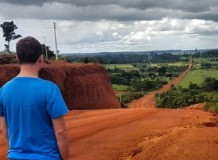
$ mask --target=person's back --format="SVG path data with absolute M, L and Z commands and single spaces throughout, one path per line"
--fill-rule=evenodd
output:
M 41 68 L 37 63 L 32 73 L 30 65 L 30 66 L 21 63 L 21 71 L 19 75 L 8 82 L 1 88 L 0 93 L 0 117 L 4 117 L 5 122 L 6 126 L 9 145 L 8 156 L 9 159 L 48 160 L 54 160 L 67 159 L 68 155 L 68 147 L 67 136 L 65 132 L 66 128 L 63 120 L 63 116 L 68 112 L 68 110 L 64 102 L 59 89 L 56 84 L 49 81 L 40 79 L 37 75 L 39 70 Z M 19 54 L 18 57 L 19 60 Z

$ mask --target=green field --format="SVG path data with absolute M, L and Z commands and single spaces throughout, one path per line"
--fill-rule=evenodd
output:
M 208 69 L 197 69 L 195 70 L 191 70 L 186 76 L 177 86 L 182 86 L 180 87 L 186 88 L 188 87 L 190 83 L 195 83 L 199 85 L 203 82 L 205 78 L 209 77 L 213 77 L 217 79 L 218 79 L 218 70 L 210 69 L 206 70 Z
M 176 62 L 174 63 L 153 63 L 149 65 L 152 67 L 157 67 L 166 65 L 169 66 L 188 66 L 188 62 Z
M 138 70 L 138 68 L 133 66 L 132 64 L 107 64 L 103 66 L 107 69 L 115 69 L 115 68 L 128 71 L 133 70 Z
M 129 87 L 130 86 L 117 84 L 112 84 L 113 90 L 118 91 L 127 91 Z
M 135 67 L 131 64 L 106 64 L 104 65 L 106 69 L 112 69 L 116 68 L 126 70 L 130 70 L 137 69 L 137 67 Z M 151 67 L 158 67 L 166 65 L 167 66 L 188 66 L 188 63 L 186 62 L 177 62 L 173 63 L 157 63 L 147 64 Z

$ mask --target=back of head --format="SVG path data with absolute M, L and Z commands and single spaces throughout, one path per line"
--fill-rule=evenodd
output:
M 16 47 L 16 51 L 19 63 L 22 64 L 34 64 L 42 54 L 42 47 L 39 41 L 32 37 L 25 37 L 17 42 Z

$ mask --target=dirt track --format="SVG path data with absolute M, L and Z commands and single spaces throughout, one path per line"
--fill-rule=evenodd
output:
M 201 104 L 196 106 L 185 109 L 179 109 L 173 110 L 167 109 L 145 108 L 123 109 L 98 110 L 86 111 L 71 111 L 65 118 L 70 137 L 71 148 L 70 149 L 71 160 L 206 160 L 217 160 L 218 154 L 218 117 L 199 109 L 204 104 Z M 0 160 L 5 160 L 6 148 L 2 147 L 2 138 L 0 135 Z
M 128 108 L 152 108 L 156 107 L 156 103 L 154 98 L 155 94 L 162 93 L 167 91 L 171 89 L 172 85 L 178 84 L 186 75 L 190 70 L 191 69 L 193 64 L 192 63 L 192 58 L 190 58 L 189 65 L 189 67 L 182 73 L 176 78 L 172 80 L 167 84 L 163 86 L 160 90 L 151 92 L 146 95 L 143 97 L 139 99 L 133 101 L 128 104 Z
M 71 154 L 72 160 L 88 160 L 86 159 L 96 160 L 158 160 L 156 159 L 165 160 L 169 159 L 176 160 L 174 159 L 187 160 L 191 159 L 202 160 L 206 159 L 216 160 L 218 156 L 218 135 L 217 118 L 207 113 L 200 110 L 187 109 L 181 110 L 167 110 L 148 108 L 146 109 L 109 110 L 87 111 L 72 111 L 66 118 L 67 125 L 71 136 Z

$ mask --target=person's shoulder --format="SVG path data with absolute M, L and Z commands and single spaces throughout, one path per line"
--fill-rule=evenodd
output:
M 52 82 L 52 81 L 39 78 L 39 79 L 43 85 L 50 87 L 54 87 L 54 88 L 58 87 L 56 83 Z
M 3 84 L 1 88 L 2 89 L 11 84 L 11 82 L 12 84 L 15 78 L 12 78 L 12 79 Z

